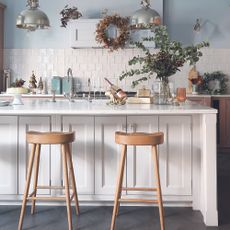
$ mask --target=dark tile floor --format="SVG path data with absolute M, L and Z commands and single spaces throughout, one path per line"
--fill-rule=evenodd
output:
M 159 223 L 158 208 L 138 207 L 140 208 L 132 207 L 122 207 L 116 223 L 116 230 L 145 230 L 160 229 Z M 67 220 L 65 207 L 39 207 L 37 210 L 37 214 L 31 216 L 28 208 L 24 221 L 24 225 L 23 229 L 44 230 L 63 230 L 67 229 Z M 165 212 L 166 230 L 193 230 L 216 229 L 225 230 L 230 229 L 230 224 L 217 228 L 206 228 L 202 221 L 201 213 L 197 212 L 193 212 L 190 208 L 166 208 Z M 109 230 L 111 219 L 112 207 L 81 207 L 81 214 L 77 220 L 74 214 L 73 219 L 74 229 L 85 230 Z M 19 214 L 19 207 L 4 207 L 2 206 L 0 210 L 0 230 L 16 230 Z
M 190 208 L 165 208 L 165 214 L 166 230 L 206 230 L 204 229 L 213 230 L 230 230 L 230 154 L 228 155 L 218 155 L 218 199 L 219 217 L 220 227 L 207 227 L 203 224 L 200 212 L 195 212 Z M 142 207 L 121 207 L 119 215 L 116 224 L 116 230 L 147 230 L 160 229 L 159 222 L 158 208 Z M 28 207 L 24 221 L 24 225 L 23 229 L 28 230 L 28 229 L 39 230 L 63 230 L 67 229 L 67 220 L 65 207 L 38 207 L 35 215 L 31 217 L 29 207 Z M 78 219 L 74 214 L 73 219 L 74 229 L 83 230 L 108 230 L 110 226 L 112 210 L 112 207 L 81 207 L 81 214 Z M 20 209 L 20 206 L 0 206 L 0 230 L 16 230 L 17 226 Z

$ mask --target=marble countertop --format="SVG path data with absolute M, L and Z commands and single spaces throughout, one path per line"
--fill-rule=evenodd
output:
M 23 98 L 24 105 L 14 105 L 4 106 L 0 107 L 0 115 L 155 115 L 160 114 L 164 115 L 171 114 L 204 114 L 217 113 L 217 110 L 215 109 L 200 105 L 189 101 L 184 104 L 179 106 L 167 105 L 141 104 L 128 104 L 120 106 L 112 105 L 107 105 L 108 100 L 94 100 L 90 102 L 86 100 L 75 100 L 74 102 L 70 102 L 67 100 L 59 99 L 55 102 L 53 102 L 49 99 L 33 99 Z
M 209 94 L 187 94 L 187 97 L 209 97 L 207 98 L 212 97 L 230 97 L 230 94 L 211 95 Z M 50 94 L 22 94 L 22 97 L 25 98 L 50 98 L 53 96 Z M 2 93 L 1 95 L 0 93 L 0 97 L 13 97 L 13 95 L 12 94 Z M 62 94 L 56 94 L 55 98 L 64 98 L 64 95 Z M 90 93 L 93 95 L 93 92 Z

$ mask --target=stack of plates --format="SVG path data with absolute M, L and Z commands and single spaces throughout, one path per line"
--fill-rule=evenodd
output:
M 8 106 L 10 103 L 10 101 L 0 100 L 0 106 Z

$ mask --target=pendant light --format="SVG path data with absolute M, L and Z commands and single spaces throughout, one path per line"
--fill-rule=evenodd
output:
M 141 2 L 142 8 L 134 12 L 132 16 L 131 17 L 131 28 L 136 29 L 134 28 L 143 29 L 150 28 L 161 23 L 161 19 L 159 13 L 153 9 L 150 8 L 150 0 L 142 0 Z
M 23 29 L 27 29 L 29 31 L 34 31 L 37 29 L 46 29 L 51 26 L 48 18 L 46 14 L 37 7 L 39 7 L 39 3 L 38 0 L 27 0 L 27 6 L 28 8 L 20 13 L 17 18 L 16 23 L 16 27 Z

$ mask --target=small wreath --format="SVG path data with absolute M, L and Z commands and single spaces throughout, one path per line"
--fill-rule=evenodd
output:
M 211 94 L 223 94 L 225 93 L 227 89 L 227 85 L 226 83 L 228 80 L 223 72 L 219 71 L 214 71 L 216 72 L 208 73 L 204 73 L 203 82 L 203 90 L 208 93 Z M 211 87 L 210 84 L 212 81 L 213 83 L 213 85 Z
M 105 17 L 98 23 L 96 31 L 96 41 L 101 44 L 105 44 L 102 46 L 105 48 L 109 48 L 111 52 L 120 48 L 124 48 L 126 44 L 126 42 L 129 38 L 129 18 L 125 17 L 121 17 L 118 15 L 115 15 L 111 16 L 107 16 Z M 110 25 L 112 25 L 116 26 L 119 32 L 119 36 L 118 36 L 115 38 L 111 38 L 107 35 L 106 31 Z

